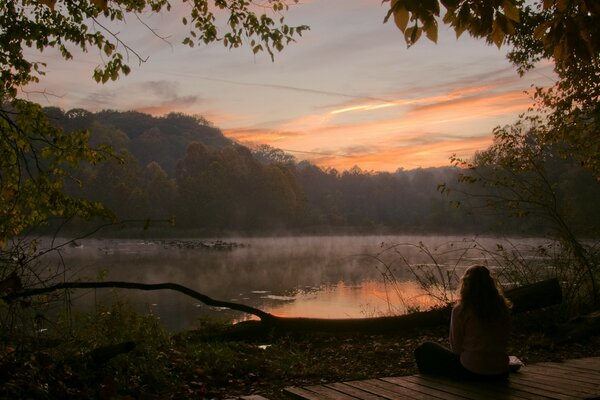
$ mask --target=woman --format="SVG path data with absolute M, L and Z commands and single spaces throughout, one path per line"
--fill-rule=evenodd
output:
M 509 332 L 509 313 L 511 304 L 504 296 L 501 288 L 485 266 L 473 266 L 466 271 L 461 280 L 460 300 L 452 309 L 450 328 L 450 338 L 451 350 L 436 343 L 430 342 L 423 343 L 414 352 L 420 373 L 442 375 L 461 379 L 498 380 L 508 378 L 509 362 L 507 351 Z

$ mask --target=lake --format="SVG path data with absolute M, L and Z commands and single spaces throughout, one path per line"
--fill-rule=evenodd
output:
M 66 246 L 60 250 L 60 256 L 47 257 L 44 261 L 52 266 L 64 262 L 67 280 L 118 280 L 151 283 L 171 282 L 183 285 L 216 299 L 247 304 L 277 315 L 328 318 L 356 318 L 405 313 L 411 309 L 425 309 L 437 303 L 415 278 L 420 277 L 424 283 L 433 277 L 451 278 L 447 293 L 451 295 L 464 268 L 479 263 L 495 268 L 497 260 L 481 247 L 497 248 L 498 243 L 524 249 L 539 243 L 540 239 L 521 239 L 510 241 L 494 238 L 465 238 L 458 236 L 309 236 L 302 237 L 254 238 L 227 238 L 222 245 L 212 239 L 145 240 L 85 239 L 77 242 L 78 246 Z M 120 299 L 127 300 L 140 310 L 156 314 L 170 331 L 177 331 L 192 328 L 199 318 L 210 317 L 239 321 L 246 319 L 248 315 L 206 306 L 191 298 L 173 291 L 79 290 L 72 296 L 75 309 L 89 310 L 99 303 Z

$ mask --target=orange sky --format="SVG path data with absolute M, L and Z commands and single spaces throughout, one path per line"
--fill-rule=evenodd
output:
M 161 35 L 169 37 L 169 43 L 160 40 L 133 18 L 119 28 L 121 38 L 149 60 L 141 65 L 131 61 L 132 74 L 100 86 L 91 79 L 93 69 L 100 61 L 95 53 L 76 54 L 73 61 L 64 61 L 52 50 L 35 57 L 48 63 L 47 75 L 25 95 L 33 100 L 67 109 L 80 107 L 95 111 L 104 109 L 135 110 L 160 115 L 173 111 L 204 116 L 231 138 L 249 146 L 264 143 L 289 151 L 299 159 L 307 159 L 321 166 L 344 170 L 356 165 L 365 170 L 385 171 L 447 165 L 452 154 L 467 157 L 491 144 L 493 127 L 513 122 L 532 103 L 525 92 L 533 85 L 549 85 L 553 83 L 551 68 L 545 65 L 520 78 L 504 56 L 506 49 L 501 50 L 465 36 L 458 39 L 441 24 L 438 45 L 423 39 L 408 50 L 394 23 L 382 24 L 386 4 L 363 0 L 313 0 L 292 7 L 287 15 L 289 24 L 308 24 L 312 29 L 272 60 L 266 55 L 253 55 L 249 49 L 227 50 L 220 43 L 192 48 L 179 44 L 184 30 L 179 23 L 181 10 L 159 16 L 141 15 L 142 20 Z

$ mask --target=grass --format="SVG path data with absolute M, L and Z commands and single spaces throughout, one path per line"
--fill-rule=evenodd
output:
M 361 335 L 350 332 L 341 336 L 317 335 L 266 337 L 243 340 L 224 339 L 219 333 L 225 326 L 209 320 L 199 321 L 197 330 L 172 335 L 165 331 L 154 316 L 137 314 L 125 303 L 117 303 L 89 314 L 82 314 L 60 319 L 54 329 L 37 338 L 4 338 L 0 352 L 0 398 L 65 399 L 179 399 L 183 398 L 206 399 L 226 399 L 256 393 L 275 400 L 283 398 L 282 389 L 287 386 L 404 375 L 416 373 L 412 352 L 417 345 L 425 340 L 444 342 L 447 335 L 447 327 L 427 330 L 414 335 Z M 531 325 L 514 328 L 511 352 L 527 362 L 600 355 L 600 337 L 596 336 L 559 346 L 544 336 L 544 331 L 532 332 L 530 326 L 539 326 L 528 318 Z M 100 361 L 93 357 L 97 349 L 130 341 L 135 343 L 134 350 Z

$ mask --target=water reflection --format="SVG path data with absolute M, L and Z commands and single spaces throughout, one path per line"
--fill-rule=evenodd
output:
M 409 245 L 384 251 L 390 243 L 425 243 L 429 249 L 437 249 L 434 273 L 459 276 L 462 268 L 472 264 L 483 256 L 477 252 L 465 252 L 472 242 L 456 237 L 413 237 L 367 236 L 363 237 L 322 237 L 236 238 L 228 240 L 246 245 L 227 251 L 217 251 L 198 248 L 178 248 L 159 241 L 119 240 L 81 240 L 81 247 L 61 249 L 61 258 L 47 258 L 48 263 L 64 262 L 68 268 L 67 279 L 96 280 L 101 277 L 105 280 L 137 281 L 143 283 L 173 282 L 189 287 L 216 299 L 244 303 L 277 315 L 330 318 L 353 318 L 405 313 L 410 308 L 426 309 L 434 303 L 414 280 L 414 272 L 406 267 L 406 263 L 427 265 L 432 263 L 431 257 L 418 247 Z M 199 317 L 209 316 L 238 320 L 248 317 L 228 310 L 220 310 L 200 304 L 195 300 L 176 292 L 164 291 L 148 292 L 117 290 L 78 291 L 77 307 L 89 309 L 100 303 L 116 299 L 126 299 L 140 309 L 158 315 L 166 327 L 175 331 L 190 328 Z

